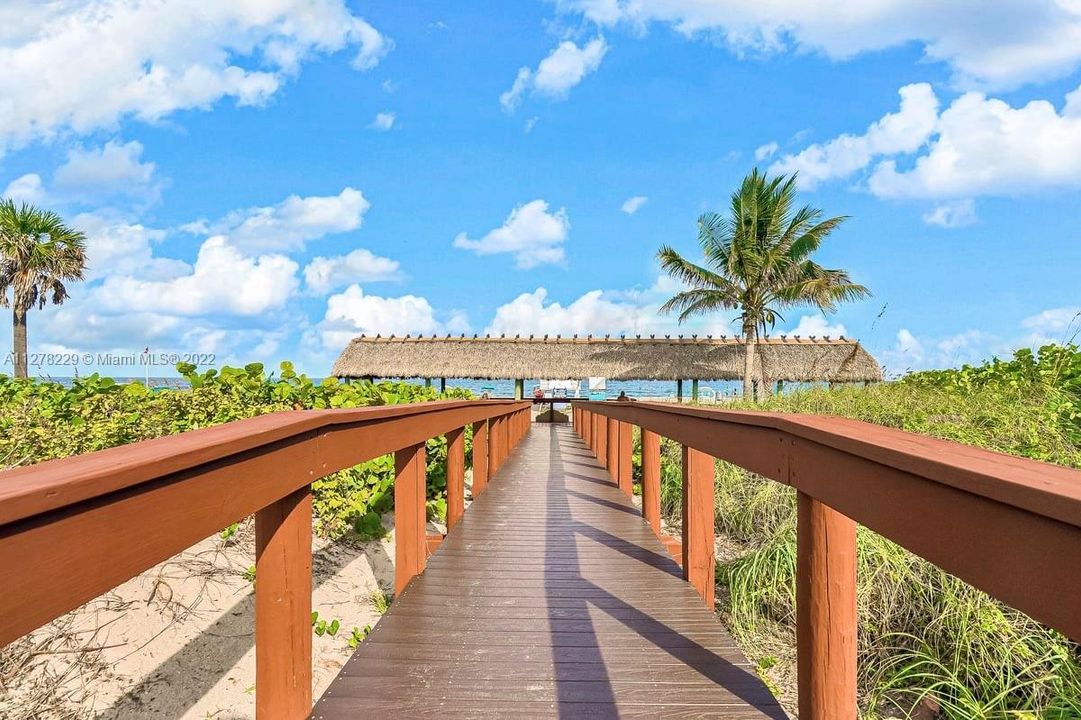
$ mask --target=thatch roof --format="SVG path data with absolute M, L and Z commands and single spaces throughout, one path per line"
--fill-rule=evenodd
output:
M 359 337 L 351 341 L 334 364 L 332 374 L 337 377 L 432 377 L 494 379 L 580 379 L 588 377 L 603 377 L 614 380 L 733 380 L 742 378 L 745 348 L 742 339 L 723 337 L 572 337 L 434 337 Z M 791 382 L 833 381 L 838 382 L 881 381 L 881 367 L 854 339 L 779 336 L 760 339 L 758 356 L 767 379 Z

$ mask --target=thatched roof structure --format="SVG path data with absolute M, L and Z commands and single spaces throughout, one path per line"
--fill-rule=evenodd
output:
M 360 336 L 351 341 L 334 364 L 332 375 L 345 378 L 377 377 L 382 378 L 407 377 L 501 379 L 578 379 L 601 376 L 613 380 L 734 380 L 742 378 L 745 348 L 742 339 L 723 337 L 572 337 L 454 337 L 372 337 Z M 825 381 L 840 382 L 881 381 L 881 367 L 854 339 L 806 338 L 783 336 L 759 340 L 760 367 L 771 381 L 802 382 Z

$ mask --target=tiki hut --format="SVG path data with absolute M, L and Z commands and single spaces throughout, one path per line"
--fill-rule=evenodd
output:
M 612 380 L 741 380 L 743 373 L 745 349 L 742 339 L 725 337 L 641 336 L 627 337 L 481 336 L 356 337 L 340 354 L 331 373 L 338 378 L 392 378 L 405 377 L 499 379 L 578 379 L 600 376 Z M 761 339 L 758 345 L 759 371 L 768 381 L 849 383 L 881 381 L 883 372 L 877 362 L 857 341 L 846 338 L 783 336 Z

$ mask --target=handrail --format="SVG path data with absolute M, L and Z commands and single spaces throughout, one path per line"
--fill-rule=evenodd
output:
M 311 482 L 337 471 L 389 453 L 395 453 L 396 591 L 425 567 L 425 442 L 435 436 L 448 435 L 448 526 L 454 527 L 464 506 L 464 427 L 474 427 L 474 496 L 480 493 L 527 429 L 531 402 L 484 400 L 431 402 L 367 408 L 280 412 L 0 473 L 0 583 L 0 645 L 6 644 L 110 589 L 232 523 L 253 514 L 256 518 L 256 706 L 259 719 L 305 717 L 311 709 Z
M 856 718 L 855 523 L 863 524 L 967 582 L 1074 639 L 1081 639 L 1081 573 L 1073 559 L 1081 556 L 1081 471 L 843 418 L 684 407 L 652 402 L 576 401 L 572 411 L 575 428 L 616 480 L 630 469 L 630 451 L 619 441 L 615 455 L 610 445 L 634 424 L 643 431 L 643 512 L 656 531 L 659 512 L 659 435 L 684 445 L 684 506 L 683 555 L 684 575 L 712 605 L 714 510 L 712 460 L 704 465 L 700 456 L 719 458 L 797 489 L 797 643 L 800 717 L 806 720 Z

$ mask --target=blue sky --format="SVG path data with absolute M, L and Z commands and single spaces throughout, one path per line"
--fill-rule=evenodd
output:
M 704 211 L 725 209 L 729 193 L 752 167 L 801 174 L 804 202 L 852 218 L 823 247 L 823 263 L 848 268 L 875 296 L 828 317 L 794 310 L 775 331 L 856 336 L 893 372 L 969 362 L 1073 334 L 1081 307 L 1077 278 L 1081 260 L 1081 5 L 1063 0 L 930 3 L 777 0 L 765 8 L 732 0 L 585 0 L 425 3 L 271 0 L 229 3 L 133 0 L 75 0 L 26 8 L 24 3 L 0 3 L 0 169 L 1 193 L 57 210 L 89 236 L 90 273 L 65 306 L 31 314 L 31 352 L 79 356 L 79 373 L 101 368 L 99 353 L 213 353 L 217 364 L 292 359 L 309 374 L 324 374 L 348 338 L 360 333 L 735 333 L 726 316 L 678 326 L 655 309 L 676 288 L 658 274 L 654 253 L 665 242 L 695 256 L 696 218 Z M 39 371 L 70 376 L 74 368 L 56 363 Z

